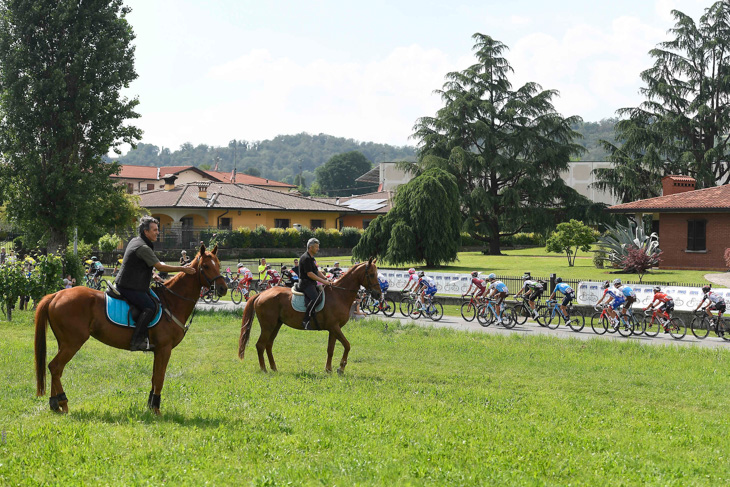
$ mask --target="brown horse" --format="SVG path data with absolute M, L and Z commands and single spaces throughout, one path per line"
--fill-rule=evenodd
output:
M 51 396 L 49 401 L 51 409 L 56 412 L 68 413 L 68 401 L 61 382 L 64 367 L 91 336 L 105 344 L 119 349 L 128 350 L 134 328 L 121 327 L 110 322 L 106 317 L 104 292 L 78 286 L 45 296 L 38 305 L 35 316 L 35 364 L 38 396 L 45 395 L 46 329 L 49 322 L 58 343 L 58 352 L 48 365 L 51 375 Z M 200 250 L 190 265 L 198 271 L 192 274 L 179 273 L 164 283 L 157 292 L 165 310 L 158 324 L 150 329 L 150 342 L 155 346 L 152 385 L 147 406 L 159 415 L 160 399 L 166 369 L 172 349 L 182 341 L 187 330 L 185 324 L 199 298 L 202 286 L 210 287 L 213 281 L 223 285 L 215 286 L 221 296 L 226 292 L 225 282 L 220 273 L 220 263 L 216 255 L 218 246 L 208 253 L 202 245 Z
M 327 350 L 328 354 L 325 371 L 332 372 L 332 360 L 336 339 L 343 345 L 344 350 L 338 373 L 342 374 L 346 365 L 350 346 L 341 329 L 349 319 L 351 307 L 361 286 L 374 293 L 380 294 L 381 290 L 377 279 L 377 270 L 374 259 L 366 263 L 356 264 L 331 285 L 325 287 L 325 305 L 323 310 L 317 313 L 316 317 L 320 330 L 327 330 L 329 334 L 328 346 Z M 258 316 L 262 334 L 256 344 L 261 370 L 266 372 L 264 350 L 267 354 L 270 366 L 273 371 L 277 370 L 272 351 L 273 343 L 282 325 L 285 324 L 296 329 L 302 329 L 303 313 L 294 310 L 291 304 L 292 293 L 290 288 L 276 287 L 259 294 L 248 301 L 244 310 L 239 346 L 239 358 L 243 359 L 246 346 L 249 340 L 254 314 Z

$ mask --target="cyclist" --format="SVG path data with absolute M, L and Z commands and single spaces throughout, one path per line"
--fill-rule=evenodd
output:
M 603 283 L 604 293 L 594 307 L 597 308 L 602 303 L 604 299 L 608 299 L 606 303 L 609 306 L 608 311 L 612 324 L 617 326 L 618 320 L 618 315 L 616 311 L 626 300 L 622 292 L 617 289 L 612 289 L 608 280 Z
M 424 311 L 426 310 L 425 301 L 425 296 L 427 295 L 432 299 L 437 291 L 435 280 L 429 276 L 425 276 L 424 271 L 419 271 L 418 274 L 419 279 L 419 283 L 416 289 L 416 293 L 418 293 L 418 302 L 420 305 L 420 309 Z
M 697 311 L 707 299 L 708 303 L 704 308 L 706 313 L 710 318 L 711 322 L 714 322 L 714 318 L 711 312 L 713 310 L 718 310 L 718 321 L 722 316 L 722 315 L 726 310 L 726 305 L 724 299 L 721 295 L 714 293 L 709 285 L 702 286 L 702 290 L 704 295 L 702 300 L 694 310 Z
M 406 292 L 412 289 L 415 293 L 415 289 L 420 285 L 420 278 L 418 277 L 414 268 L 408 269 L 409 278 L 404 287 L 404 289 L 400 292 Z
M 334 262 L 333 267 L 329 269 L 329 271 L 333 276 L 336 280 L 337 279 L 342 275 L 343 271 L 340 267 L 338 262 Z
M 383 298 L 385 297 L 389 287 L 389 283 L 385 276 L 381 273 L 379 272 L 377 277 L 380 287 L 382 295 L 382 299 Z
M 624 304 L 622 308 L 622 315 L 626 316 L 627 312 L 631 307 L 636 300 L 636 295 L 634 291 L 630 286 L 626 285 L 622 285 L 621 280 L 617 278 L 613 281 L 614 287 L 621 291 L 625 299 Z
M 92 263 L 90 265 L 89 269 L 89 273 L 90 279 L 92 279 L 95 287 L 99 287 L 99 282 L 104 273 L 104 267 L 102 263 L 98 261 L 97 256 L 92 256 L 91 259 Z
M 524 283 L 522 289 L 514 296 L 517 298 L 524 294 L 527 298 L 534 318 L 538 318 L 538 313 L 534 302 L 539 299 L 544 291 L 544 282 L 533 280 L 529 272 L 523 276 L 523 281 Z
M 281 270 L 282 272 L 282 277 L 285 281 L 285 285 L 288 287 L 293 287 L 298 281 L 298 275 L 294 271 L 287 268 L 287 266 L 282 266 Z
M 253 274 L 251 270 L 239 263 L 238 271 L 240 280 L 239 288 L 243 291 L 244 298 L 248 299 L 249 292 L 251 284 L 253 280 Z
M 277 270 L 272 269 L 270 265 L 266 265 L 266 274 L 269 280 L 269 287 L 273 287 L 278 286 L 281 281 L 281 276 Z
M 495 299 L 495 305 L 497 316 L 497 322 L 501 324 L 502 323 L 501 314 L 501 307 L 506 297 L 510 294 L 507 285 L 497 279 L 495 274 L 491 273 L 488 277 L 490 284 L 488 290 L 487 298 Z
M 666 318 L 671 320 L 671 314 L 674 310 L 674 301 L 672 297 L 665 293 L 661 293 L 661 287 L 657 286 L 653 288 L 654 293 L 653 300 L 647 308 L 644 308 L 644 310 L 650 309 L 654 307 L 655 301 L 657 304 L 662 303 L 658 310 L 664 312 Z
M 471 279 L 469 289 L 461 296 L 464 297 L 471 292 L 472 286 L 474 286 L 474 297 L 477 298 L 484 295 L 487 290 L 485 280 L 478 278 L 478 271 L 473 271 L 471 274 Z
M 565 318 L 566 325 L 571 322 L 570 316 L 567 308 L 570 304 L 575 298 L 575 291 L 566 283 L 564 283 L 560 277 L 557 277 L 555 281 L 557 283 L 555 289 L 549 298 L 549 300 L 553 300 L 558 292 L 562 293 L 564 297 L 560 307 L 562 311 Z

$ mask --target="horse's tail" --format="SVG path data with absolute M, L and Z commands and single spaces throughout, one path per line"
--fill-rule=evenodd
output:
M 46 389 L 45 381 L 46 377 L 46 331 L 48 323 L 48 309 L 55 296 L 55 293 L 46 296 L 41 300 L 36 309 L 35 318 L 35 340 L 34 344 L 35 358 L 35 367 L 37 387 L 37 396 L 41 396 L 45 395 Z
M 261 295 L 257 295 L 248 300 L 245 306 L 242 321 L 241 333 L 239 341 L 239 350 L 238 355 L 241 360 L 243 360 L 246 347 L 248 343 L 255 313 L 254 305 L 256 301 Z

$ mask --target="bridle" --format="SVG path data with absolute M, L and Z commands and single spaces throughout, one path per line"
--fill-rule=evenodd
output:
M 199 284 L 204 287 L 212 288 L 214 282 L 218 279 L 223 279 L 223 275 L 219 274 L 212 279 L 203 274 L 202 269 L 202 256 L 197 266 L 196 271 L 198 275 Z M 186 301 L 191 302 L 197 303 L 198 299 L 197 297 L 193 299 L 185 297 L 163 285 L 161 287 L 166 291 Z M 201 275 L 207 281 L 208 285 L 206 286 L 201 280 Z
M 373 293 L 377 292 L 381 293 L 380 287 L 377 282 L 377 278 L 375 278 L 369 273 L 369 269 L 372 264 L 368 262 L 365 267 L 366 279 L 364 286 L 368 292 Z M 331 287 L 347 291 L 352 291 L 356 292 L 360 290 L 359 287 L 356 289 L 351 289 L 340 286 L 334 285 L 335 284 L 330 284 Z M 374 279 L 377 291 L 369 288 Z

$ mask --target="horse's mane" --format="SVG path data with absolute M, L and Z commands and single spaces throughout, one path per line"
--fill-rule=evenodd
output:
M 356 264 L 351 267 L 346 271 L 337 279 L 333 283 L 338 284 L 344 279 L 348 276 L 355 273 L 357 270 L 368 264 L 366 263 L 363 262 Z

